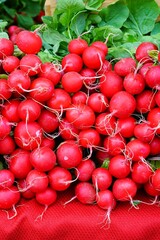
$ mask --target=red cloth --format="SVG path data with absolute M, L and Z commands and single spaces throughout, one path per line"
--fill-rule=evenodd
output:
M 155 240 L 159 240 L 160 232 L 160 206 L 140 204 L 138 209 L 130 208 L 130 203 L 119 203 L 116 208 L 111 214 L 111 224 L 109 229 L 100 224 L 104 219 L 105 211 L 96 206 L 84 205 L 75 200 L 69 203 L 64 207 L 64 203 L 73 197 L 73 192 L 67 192 L 59 194 L 57 202 L 48 208 L 44 215 L 42 220 L 35 221 L 38 215 L 40 215 L 44 208 L 36 203 L 35 199 L 25 202 L 17 208 L 17 216 L 11 220 L 8 220 L 5 212 L 0 211 L 0 239 L 3 240 L 72 240 L 128 240 L 126 239 L 135 240 L 144 239 Z

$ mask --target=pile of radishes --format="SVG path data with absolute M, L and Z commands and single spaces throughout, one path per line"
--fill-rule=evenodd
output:
M 38 54 L 42 47 L 42 41 L 38 33 L 20 29 L 12 39 L 0 38 L 0 153 L 4 168 L 0 172 L 0 209 L 5 210 L 13 209 L 15 213 L 11 218 L 17 215 L 16 207 L 21 198 L 30 199 L 35 198 L 38 203 L 44 205 L 45 209 L 58 200 L 57 196 L 60 191 L 64 191 L 73 186 L 73 198 L 68 200 L 65 204 L 76 198 L 83 204 L 96 204 L 101 208 L 107 210 L 108 221 L 111 210 L 115 208 L 116 202 L 129 201 L 133 204 L 138 190 L 144 189 L 149 196 L 156 197 L 160 195 L 160 169 L 156 169 L 149 159 L 159 155 L 160 151 L 160 69 L 159 61 L 160 57 L 157 46 L 150 42 L 144 42 L 138 46 L 134 57 L 118 59 L 110 61 L 107 60 L 108 49 L 106 43 L 96 41 L 89 45 L 83 38 L 72 39 L 68 45 L 68 53 L 60 63 L 42 62 Z M 14 44 L 22 51 L 21 57 L 15 57 L 14 52 Z M 150 51 L 157 52 L 157 61 L 150 57 Z M 10 36 L 14 29 L 10 29 Z

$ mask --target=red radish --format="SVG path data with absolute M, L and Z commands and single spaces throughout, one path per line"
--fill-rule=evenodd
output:
M 20 118 L 18 114 L 18 107 L 20 103 L 20 100 L 12 99 L 11 98 L 9 102 L 5 102 L 3 105 L 2 109 L 1 110 L 2 115 L 7 118 L 9 122 L 16 122 L 16 123 L 20 121 Z
M 79 145 L 84 147 L 85 148 L 97 148 L 95 147 L 99 146 L 100 142 L 101 138 L 100 140 L 100 135 L 97 130 L 96 130 L 92 128 L 88 128 L 88 129 L 81 130 L 79 133 L 78 138 Z
M 86 160 L 82 161 L 81 162 L 76 168 L 75 173 L 76 177 L 77 175 L 78 180 L 85 182 L 89 181 L 91 179 L 93 170 L 97 167 L 96 166 L 93 160 L 89 159 Z
M 126 141 L 120 134 L 116 134 L 112 136 L 109 136 L 105 137 L 103 143 L 104 147 L 106 150 L 111 156 L 115 156 L 122 153 L 124 150 L 126 145 Z
M 7 30 L 7 31 L 10 37 L 13 33 L 17 32 L 16 33 L 22 29 L 16 25 L 10 25 Z
M 67 140 L 71 140 L 71 139 L 73 140 L 77 138 L 78 136 L 79 130 L 71 123 L 65 118 L 61 120 L 59 124 L 59 129 L 60 135 L 63 139 Z
M 151 176 L 153 173 L 153 172 L 150 165 L 146 162 L 140 161 L 136 162 L 135 161 L 132 167 L 132 171 L 131 175 L 132 179 L 135 183 L 141 184 L 145 184 L 146 183 L 150 180 Z
M 102 113 L 101 113 L 96 117 L 95 124 L 96 129 L 100 134 L 105 135 L 112 135 L 114 132 L 116 124 L 116 120 L 115 117 L 110 115 L 110 113 L 106 112 Z
M 8 135 L 9 136 L 7 136 L 4 138 L 0 140 L 0 155 L 8 155 L 10 154 L 15 150 L 16 146 L 15 142 L 12 137 Z
M 103 51 L 106 56 L 108 53 L 108 48 L 106 44 L 107 43 L 105 43 L 101 41 L 95 41 L 89 46 L 93 46 L 98 48 Z
M 86 93 L 82 91 L 79 91 L 75 93 L 74 94 L 72 97 L 72 104 L 80 104 L 78 103 L 86 104 L 87 103 L 87 99 L 88 97 Z
M 117 179 L 114 181 L 112 191 L 115 198 L 119 201 L 132 201 L 132 200 L 135 196 L 137 192 L 137 186 L 135 182 L 131 179 L 127 177 L 128 178 L 118 179 Z
M 106 111 L 109 105 L 108 102 L 108 100 L 104 94 L 102 93 L 95 92 L 95 93 L 90 94 L 88 98 L 87 104 L 92 108 L 94 112 L 100 113 Z
M 85 66 L 92 69 L 97 69 L 97 70 L 101 68 L 105 59 L 105 53 L 100 49 L 94 46 L 90 46 L 88 47 L 83 51 L 82 58 Z M 94 58 L 94 62 L 93 60 Z
M 92 184 L 88 182 L 80 182 L 79 184 L 78 182 L 75 188 L 75 196 L 81 203 L 86 204 L 93 204 L 95 202 L 96 198 L 96 192 Z
M 160 191 L 160 169 L 156 169 L 152 176 L 151 181 L 151 183 L 154 189 L 158 191 Z
M 96 74 L 95 70 L 88 68 L 82 68 L 82 71 L 81 69 L 80 73 L 82 77 L 82 81 L 83 79 L 84 84 L 90 85 L 96 81 Z
M 43 130 L 44 131 L 47 133 L 51 133 L 55 131 L 58 128 L 59 124 L 57 117 L 55 114 L 45 109 L 42 109 L 39 117 L 37 121 Z
M 80 38 L 75 38 L 77 39 L 72 39 L 68 44 L 68 50 L 70 53 L 79 54 L 77 55 L 82 55 L 83 51 L 88 47 L 88 44 L 84 39 Z
M 37 54 L 40 50 L 42 46 L 42 41 L 40 37 L 36 32 L 32 32 L 28 30 L 24 30 L 20 32 L 19 32 L 16 39 L 16 43 L 18 47 L 23 53 L 30 54 Z
M 144 64 L 143 64 L 139 70 L 138 73 L 141 74 L 144 79 L 145 79 L 146 74 L 149 69 L 150 69 L 153 65 L 154 67 L 153 62 L 149 62 Z
M 32 169 L 32 166 L 30 160 L 30 152 L 22 149 L 20 148 L 16 148 L 16 150 L 14 150 L 10 156 L 9 155 L 8 162 L 9 168 L 14 175 L 16 179 L 21 179 L 25 178 Z
M 150 126 L 154 129 L 157 134 L 160 134 L 160 108 L 158 107 L 156 107 L 153 109 L 148 113 L 147 120 L 148 121 L 150 122 Z
M 49 182 L 48 175 L 46 173 L 38 171 L 39 170 L 34 169 L 32 170 L 28 173 L 28 174 L 26 178 L 26 183 L 27 187 L 24 191 L 28 189 L 29 189 L 33 192 L 35 193 L 42 192 L 47 189 Z
M 18 107 L 18 114 L 21 120 L 28 122 L 32 122 L 36 120 L 37 120 L 40 115 L 41 111 L 41 108 L 39 104 L 33 100 L 31 99 L 26 99 L 22 101 L 21 101 Z
M 34 193 L 29 189 L 27 189 L 27 184 L 25 179 L 22 179 L 18 181 L 17 185 L 18 189 L 21 194 L 22 197 L 26 199 L 33 199 L 35 197 L 35 193 Z
M 82 151 L 80 147 L 74 141 L 70 142 L 68 141 L 64 141 L 59 145 L 56 153 L 57 157 L 57 161 L 60 166 L 64 168 L 73 168 L 78 166 L 82 160 Z
M 160 90 L 160 66 L 158 65 L 156 65 L 152 67 L 147 71 L 145 78 L 147 84 L 150 88 Z
M 74 93 L 79 91 L 82 87 L 83 83 L 81 75 L 77 72 L 71 71 L 69 72 L 64 73 L 63 77 L 62 75 L 61 83 L 64 90 L 69 93 Z
M 55 190 L 54 190 L 49 187 L 47 188 L 42 192 L 36 193 L 35 197 L 37 202 L 40 204 L 47 206 L 47 207 L 54 203 L 57 199 L 57 194 Z
M 42 102 L 44 102 L 50 99 L 54 93 L 54 86 L 52 81 L 48 79 L 39 77 L 39 78 L 34 79 L 31 83 L 30 88 L 30 96 L 37 101 Z
M 160 191 L 159 191 L 155 189 L 150 181 L 149 181 L 143 185 L 144 187 L 145 192 L 149 195 L 152 196 L 159 196 L 160 195 Z
M 33 167 L 39 171 L 45 172 L 49 171 L 55 166 L 56 162 L 56 156 L 53 150 L 52 150 L 48 147 L 41 147 L 34 149 L 30 154 L 30 161 Z
M 59 70 L 57 66 L 52 63 L 48 62 L 44 62 L 46 63 L 41 64 L 40 71 L 38 74 L 39 77 L 46 78 L 52 81 L 54 85 L 57 85 L 60 81 L 62 74 L 60 70 Z
M 158 107 L 160 107 L 160 91 L 157 91 L 155 95 L 155 100 Z
M 42 139 L 41 145 L 39 146 L 44 147 L 48 147 L 53 150 L 54 149 L 55 149 L 56 142 L 55 141 L 53 138 L 45 137 Z
M 123 82 L 122 78 L 113 71 L 108 71 L 104 73 L 100 79 L 100 89 L 101 93 L 103 93 L 107 98 L 111 98 L 114 94 L 123 90 Z
M 26 124 L 26 122 L 22 121 L 18 123 L 14 130 L 14 138 L 17 145 L 21 148 L 25 150 L 32 150 L 40 146 L 42 139 L 42 129 L 40 125 L 36 122 L 30 122 Z
M 96 197 L 96 202 L 99 207 L 106 210 L 109 210 L 109 212 L 116 207 L 116 200 L 113 194 L 110 190 L 106 189 L 107 190 L 99 191 Z
M 111 114 L 118 118 L 126 118 L 130 116 L 135 110 L 136 106 L 136 102 L 134 96 L 129 93 L 125 91 L 120 91 L 116 93 L 112 96 L 112 97 L 110 101 L 110 105 L 109 107 Z
M 150 143 L 150 155 L 154 155 L 152 156 L 156 155 L 155 156 L 159 154 L 160 154 L 160 138 L 157 136 L 155 136 Z
M 145 159 L 149 156 L 150 152 L 150 147 L 149 143 L 142 142 L 142 141 L 138 139 L 134 139 L 130 141 L 126 144 L 126 155 L 127 159 L 132 159 L 133 161 L 137 161 Z
M 0 38 L 0 59 L 4 59 L 6 56 L 10 56 L 13 55 L 14 49 L 14 45 L 12 41 L 6 38 Z
M 1 77 L 0 82 L 0 100 L 5 100 L 10 98 L 12 94 L 11 90 L 8 84 L 8 81 L 6 79 L 2 79 Z
M 120 76 L 124 77 L 128 75 L 130 73 L 135 71 L 136 67 L 136 63 L 135 59 L 134 59 L 130 57 L 126 58 L 123 58 L 119 60 L 119 61 L 115 63 L 114 67 L 114 71 Z
M 13 70 L 15 71 L 11 72 L 8 78 L 8 84 L 12 91 L 17 91 L 19 93 L 23 93 L 24 91 L 29 89 L 31 84 L 31 80 L 29 76 L 24 71 L 17 69 L 19 70 Z
M 8 56 L 3 60 L 2 65 L 5 72 L 10 73 L 12 72 L 19 67 L 20 61 L 18 57 L 14 56 Z
M 72 181 L 72 176 L 70 172 L 70 171 L 62 167 L 58 166 L 54 167 L 51 171 L 49 171 L 48 175 L 49 179 L 49 183 L 52 189 L 53 189 L 57 191 L 63 191 L 67 189 L 70 185 Z
M 148 56 L 149 51 L 153 50 L 157 50 L 159 48 L 156 45 L 150 42 L 143 42 L 140 44 L 139 45 L 136 50 L 135 56 L 138 62 L 139 60 L 141 63 L 145 63 L 149 61 L 153 61 L 152 60 L 149 56 L 149 54 Z
M 54 92 L 51 97 L 47 102 L 47 106 L 52 109 L 58 111 L 62 111 L 69 107 L 71 103 L 71 98 L 69 94 L 65 90 L 60 88 L 56 88 L 54 91 Z
M 13 173 L 8 169 L 4 169 L 0 170 L 0 190 L 4 188 L 8 188 L 12 186 L 14 183 L 15 177 Z
M 37 55 L 33 54 L 27 54 L 21 58 L 20 63 L 20 69 L 27 73 L 29 76 L 33 76 L 37 75 L 40 71 L 41 66 L 42 62 L 40 58 Z
M 78 54 L 70 53 L 66 55 L 65 55 L 62 60 L 61 62 L 63 71 L 66 72 L 74 71 L 75 72 L 80 72 L 83 66 L 83 62 L 81 57 Z
M 98 150 L 96 153 L 96 158 L 97 162 L 101 165 L 100 166 L 105 162 L 109 162 L 111 157 L 107 151 Z
M 134 129 L 136 125 L 136 119 L 133 117 L 132 116 L 128 117 L 123 119 L 123 118 L 117 120 L 117 132 L 122 136 L 125 138 L 128 138 L 133 137 L 134 133 Z
M 76 105 L 71 105 L 69 109 L 67 109 L 66 114 L 66 119 L 71 123 L 78 129 L 85 129 L 90 127 L 93 126 L 93 125 L 95 121 L 95 115 L 93 110 L 88 106 L 84 104 L 74 104 Z
M 111 186 L 112 182 L 112 176 L 109 171 L 108 169 L 100 167 L 96 168 L 92 173 L 92 182 L 95 187 L 98 190 L 96 191 L 101 190 L 105 190 Z
M 10 219 L 16 216 L 17 214 L 15 207 L 15 205 L 19 202 L 20 198 L 20 192 L 19 192 L 17 187 L 16 186 L 12 186 L 9 188 L 0 189 L 0 209 L 7 210 L 11 209 L 12 208 L 14 210 L 15 214 L 11 217 L 8 218 Z
M 130 162 L 128 161 L 124 155 L 117 155 L 113 157 L 112 157 L 109 162 L 109 167 L 108 169 L 111 175 L 116 178 L 121 178 L 121 179 L 126 177 L 130 174 L 131 170 Z
M 153 91 L 148 89 L 145 90 L 139 94 L 135 96 L 136 102 L 136 111 L 137 111 L 142 114 L 149 112 L 150 110 L 154 108 L 156 104 L 155 99 L 155 95 Z
M 0 139 L 4 139 L 6 136 L 10 134 L 11 130 L 11 125 L 7 118 L 6 118 L 1 115 L 0 116 Z
M 139 94 L 144 90 L 145 86 L 145 81 L 143 77 L 141 76 L 143 75 L 132 73 L 130 73 L 126 75 L 123 82 L 124 89 L 129 93 L 133 95 L 138 94 Z
M 140 140 L 144 142 L 148 142 L 150 143 L 154 137 L 155 134 L 155 130 L 152 128 L 151 127 L 149 123 L 142 122 L 142 123 L 136 125 L 134 129 L 134 136 Z
M 112 66 L 111 62 L 105 59 L 101 67 L 97 72 L 98 75 L 100 76 L 104 74 L 108 71 L 112 71 Z

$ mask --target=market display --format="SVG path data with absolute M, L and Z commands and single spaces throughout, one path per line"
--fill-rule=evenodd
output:
M 8 212 L 7 218 L 11 219 L 17 216 L 16 206 L 20 203 L 22 198 L 28 200 L 35 198 L 38 204 L 44 205 L 44 211 L 38 216 L 42 219 L 49 206 L 57 202 L 59 192 L 66 191 L 72 187 L 74 188 L 73 197 L 62 204 L 66 205 L 73 201 L 79 201 L 83 204 L 96 204 L 107 212 L 105 225 L 109 225 L 111 221 L 110 215 L 112 210 L 116 211 L 116 207 L 121 207 L 120 202 L 130 202 L 131 206 L 135 208 L 144 201 L 137 198 L 137 193 L 145 192 L 148 199 L 147 204 L 157 204 L 160 193 L 160 171 L 159 167 L 160 153 L 160 38 L 159 32 L 160 24 L 157 19 L 159 15 L 159 8 L 155 1 L 124 1 L 119 1 L 104 8 L 100 5 L 105 1 L 96 1 L 92 6 L 92 0 L 85 4 L 81 1 L 74 2 L 65 0 L 57 2 L 57 8 L 52 16 L 43 16 L 43 24 L 34 25 L 31 30 L 10 24 L 7 30 L 4 21 L 0 22 L 4 27 L 0 35 L 0 159 L 0 209 Z M 148 23 L 142 23 L 148 15 Z M 71 10 L 69 16 L 67 11 L 69 5 Z M 142 12 L 139 18 L 140 8 Z

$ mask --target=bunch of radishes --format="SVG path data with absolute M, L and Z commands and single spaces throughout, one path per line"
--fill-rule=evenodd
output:
M 42 62 L 38 55 L 42 47 L 42 41 L 38 33 L 20 29 L 13 41 L 6 39 L 0 39 L 1 78 L 0 83 L 0 154 L 4 159 L 3 164 L 7 168 L 0 170 L 0 209 L 7 210 L 12 209 L 16 212 L 15 205 L 20 201 L 21 197 L 28 199 L 36 198 L 37 202 L 45 206 L 45 209 L 56 201 L 58 192 L 67 190 L 70 186 L 74 185 L 73 199 L 69 199 L 68 203 L 76 197 L 81 203 L 88 204 L 97 203 L 99 207 L 108 210 L 108 221 L 110 211 L 115 208 L 117 201 L 130 201 L 133 205 L 133 200 L 138 190 L 145 189 L 146 193 L 153 197 L 160 196 L 160 169 L 156 169 L 148 158 L 160 155 L 160 80 L 159 51 L 155 44 L 148 42 L 141 43 L 136 50 L 135 58 L 125 58 L 109 61 L 107 59 L 108 49 L 106 43 L 96 41 L 89 45 L 83 38 L 72 39 L 68 45 L 68 54 L 62 59 L 61 63 Z M 14 43 L 22 52 L 21 58 L 14 56 Z M 155 51 L 157 55 L 157 62 L 150 57 L 150 51 Z

